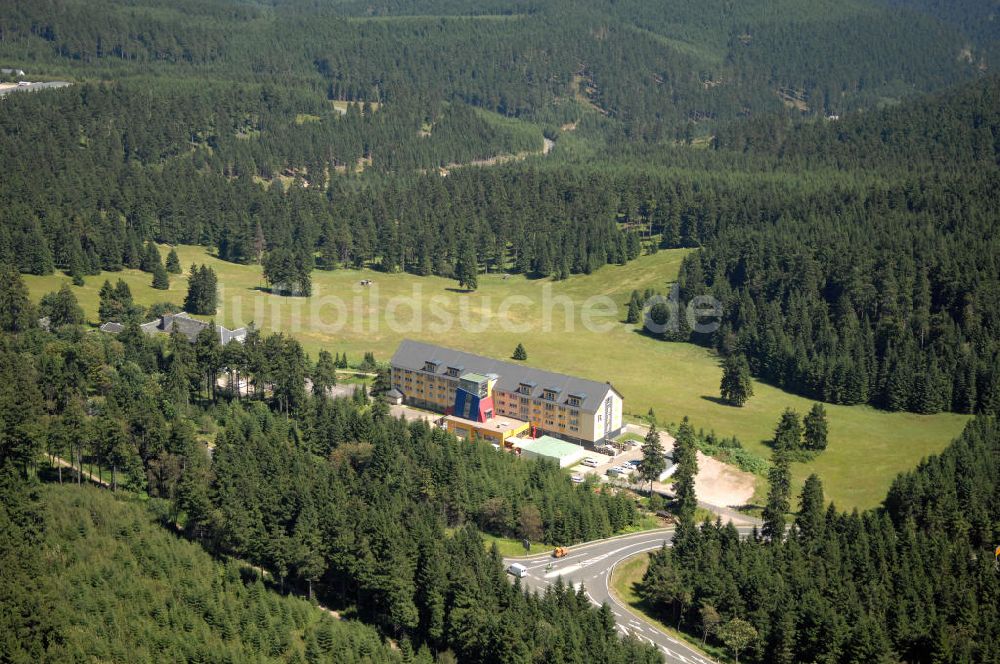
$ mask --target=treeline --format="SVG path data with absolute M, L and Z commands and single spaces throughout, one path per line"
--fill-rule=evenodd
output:
M 255 168 L 236 177 L 224 160 L 227 140 L 239 148 L 244 141 L 215 137 L 235 129 L 224 108 L 209 110 L 211 96 L 166 98 L 127 87 L 83 87 L 66 89 L 62 105 L 32 94 L 6 100 L 19 111 L 0 120 L 1 165 L 12 174 L 0 186 L 0 199 L 10 204 L 0 226 L 0 258 L 36 275 L 50 273 L 55 267 L 77 275 L 141 265 L 143 240 L 216 245 L 223 259 L 239 262 L 261 261 L 264 251 L 281 248 L 318 260 L 319 267 L 371 266 L 386 270 L 450 276 L 464 244 L 472 247 L 482 268 L 564 275 L 574 272 L 588 272 L 610 262 L 623 262 L 637 254 L 639 244 L 615 224 L 615 204 L 584 176 L 572 173 L 541 177 L 512 168 L 458 169 L 447 178 L 431 175 L 371 181 L 360 187 L 334 178 L 330 189 L 296 182 L 285 188 L 277 182 L 269 189 L 254 183 Z M 366 119 L 356 111 L 328 123 L 374 122 L 390 111 L 378 110 Z M 272 97 L 267 91 L 233 105 L 246 111 Z M 217 144 L 211 152 L 189 144 Z M 169 122 L 176 106 L 178 123 Z M 320 173 L 335 168 L 329 161 Z
M 996 509 L 1000 479 L 996 462 L 1000 449 L 1000 429 L 995 418 L 978 418 L 942 455 L 928 459 L 915 471 L 900 476 L 889 491 L 884 509 L 848 514 L 825 508 L 822 487 L 815 475 L 807 480 L 793 526 L 786 538 L 769 541 L 754 537 L 741 540 L 733 527 L 710 523 L 677 534 L 672 550 L 665 548 L 652 556 L 641 594 L 668 621 L 737 651 L 747 662 L 996 662 L 1000 641 L 1000 614 L 995 602 L 1000 586 L 993 549 L 1000 534 Z M 750 623 L 739 639 L 732 621 Z
M 115 662 L 148 662 L 168 660 L 302 662 L 433 662 L 427 650 L 417 653 L 407 643 L 401 651 L 386 644 L 374 628 L 352 621 L 336 620 L 302 599 L 281 595 L 266 588 L 259 573 L 237 561 L 218 562 L 196 544 L 175 537 L 143 505 L 88 488 L 27 485 L 6 467 L 0 488 L 4 551 L 21 555 L 21 560 L 5 557 L 3 587 L 6 628 L 0 651 L 6 661 L 52 662 L 93 659 Z M 22 585 L 32 591 L 13 598 L 8 594 Z M 44 552 L 56 550 L 61 556 L 46 556 Z
M 484 446 L 468 444 L 425 424 L 392 419 L 384 402 L 370 402 L 362 387 L 351 401 L 327 398 L 329 356 L 315 367 L 292 338 L 251 332 L 245 345 L 233 343 L 221 348 L 211 327 L 192 344 L 180 334 L 150 339 L 130 323 L 117 337 L 65 325 L 52 334 L 32 327 L 25 293 L 15 285 L 0 298 L 6 334 L 0 335 L 0 423 L 0 462 L 30 476 L 44 453 L 70 462 L 51 471 L 52 482 L 81 481 L 81 470 L 89 467 L 114 490 L 146 491 L 159 506 L 165 527 L 178 528 L 216 553 L 229 553 L 270 571 L 280 591 L 293 588 L 352 610 L 392 638 L 439 653 L 451 650 L 463 661 L 579 661 L 655 662 L 655 650 L 619 640 L 609 608 L 594 612 L 583 593 L 560 586 L 540 597 L 527 596 L 507 581 L 498 555 L 488 553 L 475 526 L 495 534 L 560 544 L 607 536 L 636 522 L 635 503 L 622 494 L 575 485 L 553 464 L 526 462 Z M 255 617 L 261 645 L 287 652 L 287 641 L 279 638 L 289 619 Z M 188 598 L 218 627 L 223 617 L 196 599 Z M 305 392 L 309 375 L 320 388 Z M 238 392 L 225 386 L 248 385 Z
M 678 280 L 684 298 L 709 292 L 723 304 L 723 324 L 711 341 L 725 353 L 744 353 L 755 375 L 791 391 L 833 403 L 869 403 L 892 410 L 994 412 L 1000 407 L 1000 321 L 996 314 L 999 304 L 1000 244 L 992 218 L 998 202 L 996 189 L 998 145 L 990 138 L 1000 124 L 992 99 L 999 84 L 994 80 L 958 89 L 950 100 L 938 99 L 915 105 L 912 119 L 895 110 L 846 121 L 843 131 L 836 124 L 796 130 L 780 146 L 792 164 L 799 158 L 873 166 L 941 157 L 934 175 L 905 176 L 852 191 L 836 187 L 812 200 L 787 200 L 771 215 L 754 215 L 719 227 L 712 237 L 706 237 L 703 250 L 686 258 Z M 806 147 L 812 136 L 822 136 L 832 148 L 821 156 Z M 968 148 L 968 152 L 954 152 L 944 146 L 950 143 Z
M 997 306 L 1000 296 L 996 280 L 998 247 L 990 210 L 997 206 L 993 175 L 894 186 L 871 191 L 837 216 L 820 216 L 807 212 L 801 216 L 790 210 L 769 224 L 725 228 L 698 253 L 686 258 L 679 279 L 684 299 L 698 293 L 709 292 L 722 302 L 723 324 L 712 340 L 724 352 L 744 352 L 755 375 L 779 386 L 810 397 L 834 403 L 870 403 L 893 410 L 978 412 L 996 410 L 999 391 Z

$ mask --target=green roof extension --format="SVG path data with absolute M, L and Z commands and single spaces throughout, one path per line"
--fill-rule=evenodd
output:
M 557 458 L 559 459 L 573 455 L 578 455 L 586 452 L 585 448 L 547 435 L 543 435 L 533 440 L 526 441 L 517 445 L 520 449 L 528 450 L 534 454 L 551 458 Z

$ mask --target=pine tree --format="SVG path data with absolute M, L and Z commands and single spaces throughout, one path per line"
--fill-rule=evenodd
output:
M 513 359 L 520 361 L 524 361 L 527 360 L 527 355 L 526 350 L 522 343 L 518 343 L 512 355 Z
M 720 386 L 720 392 L 723 399 L 735 406 L 742 407 L 753 394 L 753 386 L 749 366 L 745 357 L 741 354 L 732 354 L 727 357 L 723 365 L 723 375 Z
M 825 408 L 821 403 L 815 403 L 803 421 L 804 429 L 804 438 L 803 440 L 805 449 L 813 451 L 821 451 L 826 449 L 827 443 L 828 426 Z

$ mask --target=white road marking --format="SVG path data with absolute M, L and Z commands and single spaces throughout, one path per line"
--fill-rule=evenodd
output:
M 571 565 L 564 568 L 553 570 L 545 574 L 545 578 L 553 578 L 559 576 L 565 576 L 579 570 L 582 567 L 579 565 Z

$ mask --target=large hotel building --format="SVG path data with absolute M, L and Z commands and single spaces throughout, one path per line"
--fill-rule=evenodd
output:
M 622 395 L 610 384 L 556 373 L 411 340 L 404 340 L 391 359 L 391 383 L 407 403 L 458 418 L 486 420 L 493 418 L 511 419 L 529 423 L 532 436 L 550 435 L 575 443 L 593 445 L 619 436 L 622 428 Z M 477 413 L 454 412 L 468 401 L 463 397 L 466 390 L 481 391 L 483 402 L 476 401 Z

